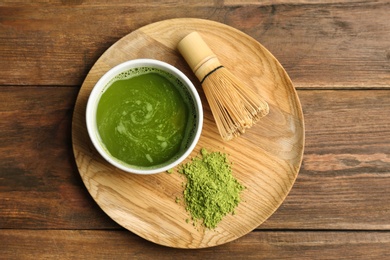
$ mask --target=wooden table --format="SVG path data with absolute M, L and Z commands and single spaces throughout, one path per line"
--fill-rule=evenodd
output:
M 19 3 L 0 0 L 0 259 L 43 259 L 125 258 L 188 259 L 207 258 L 220 259 L 390 259 L 390 108 L 390 1 L 308 1 L 288 0 L 266 1 L 215 1 L 208 3 L 200 1 L 118 1 L 114 3 L 103 1 L 66 0 L 62 1 L 26 1 Z M 305 118 L 306 140 L 303 161 L 298 177 L 286 200 L 270 218 L 252 232 L 232 242 L 215 247 L 186 250 L 167 247 L 152 243 L 119 226 L 99 208 L 86 189 L 78 171 L 72 149 L 71 125 L 73 112 L 79 89 L 90 69 L 103 52 L 122 37 L 145 25 L 162 20 L 183 17 L 191 17 L 213 20 L 236 28 L 257 40 L 275 55 L 290 76 L 298 92 Z

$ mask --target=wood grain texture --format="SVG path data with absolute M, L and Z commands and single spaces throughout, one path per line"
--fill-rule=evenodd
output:
M 388 230 L 390 194 L 387 189 L 390 185 L 389 171 L 390 123 L 390 93 L 385 90 L 367 91 L 316 91 L 302 90 L 298 92 L 302 104 L 306 123 L 306 141 L 304 158 L 300 173 L 291 191 L 284 202 L 275 213 L 261 226 L 261 230 L 274 229 L 295 229 Z M 71 148 L 71 128 L 73 107 L 78 93 L 78 88 L 25 87 L 0 87 L 0 150 L 2 159 L 0 163 L 0 228 L 46 229 L 115 229 L 119 228 L 95 203 L 86 190 L 79 175 Z M 343 115 L 337 119 L 334 114 Z M 377 129 L 372 135 L 373 128 Z
M 389 259 L 389 158 L 389 99 L 390 24 L 388 20 L 390 5 L 389 0 L 291 0 L 163 1 L 52 0 L 33 1 L 0 1 L 0 241 L 0 251 L 5 259 L 80 258 L 130 258 L 147 259 L 159 257 L 163 259 L 179 258 L 248 259 Z M 199 250 L 179 250 L 159 246 L 123 229 L 109 218 L 96 204 L 86 190 L 78 173 L 71 148 L 71 131 L 72 113 L 79 88 L 91 67 L 106 49 L 122 37 L 143 26 L 163 19 L 189 17 L 209 19 L 235 27 L 256 39 L 275 55 L 292 78 L 302 103 L 306 126 L 306 141 L 304 158 L 300 173 L 288 197 L 273 215 L 256 230 L 228 244 Z
M 301 164 L 304 140 L 304 129 L 301 107 L 294 88 L 288 76 L 274 57 L 260 44 L 248 36 L 229 26 L 202 19 L 171 19 L 143 27 L 118 41 L 102 55 L 88 74 L 80 91 L 76 104 L 72 131 L 75 157 L 80 173 L 89 192 L 103 210 L 118 223 L 133 232 L 153 242 L 168 246 L 183 248 L 201 248 L 219 245 L 235 239 L 253 230 L 276 210 L 286 197 L 294 182 Z M 242 193 L 242 203 L 236 208 L 234 216 L 227 215 L 215 230 L 195 228 L 184 220 L 190 217 L 181 203 L 175 203 L 175 198 L 182 196 L 183 189 L 182 184 L 185 180 L 178 174 L 161 173 L 156 175 L 142 176 L 122 172 L 107 164 L 91 146 L 85 125 L 85 113 L 86 101 L 93 87 L 103 74 L 114 66 L 124 61 L 138 58 L 151 58 L 161 60 L 176 66 L 192 79 L 202 98 L 204 113 L 204 123 L 201 137 L 191 156 L 184 161 L 185 164 L 204 147 L 212 151 L 226 152 L 233 163 L 234 176 L 247 188 Z M 199 82 L 177 50 L 177 43 L 186 35 L 195 30 L 199 32 L 227 69 L 232 69 L 236 76 L 264 97 L 270 106 L 270 114 L 240 137 L 224 143 L 221 139 Z M 228 54 L 234 52 L 241 53 L 236 56 Z
M 0 152 L 1 156 L 0 165 L 0 228 L 57 228 L 64 226 L 71 228 L 79 228 L 81 223 L 90 223 L 91 227 L 101 228 L 107 217 L 103 215 L 96 215 L 97 207 L 84 188 L 75 163 L 72 151 L 71 128 L 73 109 L 78 92 L 78 88 L 33 87 L 14 87 L 0 87 Z
M 106 49 L 123 36 L 145 25 L 165 19 L 185 17 L 204 18 L 231 25 L 256 39 L 274 54 L 289 73 L 296 87 L 301 88 L 368 88 L 390 88 L 390 24 L 388 20 L 390 5 L 389 1 L 272 1 L 272 2 L 234 1 L 227 2 L 215 1 L 206 3 L 195 1 L 186 2 L 176 1 L 138 1 L 114 3 L 107 1 L 55 1 L 51 4 L 35 2 L 17 3 L 5 2 L 0 5 L 0 57 L 7 57 L 0 60 L 0 84 L 7 85 L 81 85 L 85 76 L 93 64 Z
M 0 230 L 0 236 L 4 239 L 0 246 L 0 250 L 4 259 L 51 259 L 56 258 L 69 259 L 189 259 L 291 259 L 386 259 L 390 257 L 388 249 L 390 245 L 390 234 L 381 232 L 307 232 L 271 231 L 253 232 L 233 242 L 217 247 L 195 250 L 191 249 L 183 250 L 165 247 L 150 243 L 135 235 L 128 232 L 68 230 L 49 230 L 45 231 L 33 230 Z
M 390 201 L 389 189 L 390 185 L 390 92 L 386 90 L 347 91 L 334 91 L 330 90 L 317 92 L 309 91 L 300 91 L 299 96 L 302 101 L 306 127 L 306 138 L 305 153 L 302 167 L 295 186 L 282 206 L 265 226 L 269 228 L 279 228 L 284 225 L 282 219 L 288 215 L 294 216 L 295 220 L 289 221 L 285 228 L 296 228 L 345 229 L 390 230 L 390 204 L 384 201 Z M 304 200 L 299 201 L 304 196 Z

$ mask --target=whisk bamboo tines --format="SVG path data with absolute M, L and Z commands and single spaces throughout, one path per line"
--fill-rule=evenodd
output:
M 261 118 L 269 113 L 269 107 L 267 102 L 257 93 L 247 86 L 244 85 L 240 80 L 221 64 L 217 57 L 197 32 L 192 32 L 182 39 L 178 44 L 178 49 L 189 65 L 201 83 L 220 134 L 223 140 L 227 141 L 245 132 L 246 129 L 251 127 Z

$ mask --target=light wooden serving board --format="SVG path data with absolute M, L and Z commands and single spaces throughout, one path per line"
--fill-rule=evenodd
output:
M 247 35 L 229 26 L 206 20 L 186 18 L 167 20 L 148 25 L 133 32 L 118 41 L 103 54 L 89 72 L 80 90 L 75 107 L 72 130 L 73 149 L 78 168 L 86 187 L 101 209 L 120 225 L 132 232 L 154 243 L 177 248 L 200 248 L 220 245 L 241 237 L 256 228 L 275 212 L 290 191 L 296 178 L 302 161 L 304 142 L 304 125 L 302 111 L 298 97 L 290 79 L 281 65 L 261 44 Z M 152 58 L 167 62 L 183 71 L 194 83 L 202 99 L 204 111 L 204 126 L 200 141 L 190 157 L 197 156 L 202 147 L 212 151 L 226 152 L 233 163 L 233 174 L 246 188 L 241 195 L 242 201 L 236 209 L 235 215 L 227 215 L 213 231 L 185 222 L 190 217 L 182 202 L 176 203 L 176 197 L 182 197 L 184 177 L 177 172 L 143 176 L 123 172 L 107 164 L 94 148 L 87 134 L 85 119 L 86 104 L 90 93 L 95 84 L 104 73 L 119 63 L 136 58 Z M 176 45 L 185 35 L 195 30 L 200 33 L 225 66 L 244 82 L 264 97 L 270 105 L 270 113 L 242 136 L 227 142 L 221 140 L 200 84 L 177 50 Z

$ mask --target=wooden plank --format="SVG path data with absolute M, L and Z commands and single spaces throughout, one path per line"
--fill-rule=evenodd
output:
M 116 226 L 103 214 L 94 214 L 100 211 L 85 189 L 77 170 L 72 151 L 71 132 L 71 125 L 73 109 L 78 89 L 73 87 L 46 87 L 0 87 L 0 94 L 0 224 L 0 228 L 31 227 L 79 227 L 81 223 L 90 222 L 91 226 L 104 227 L 104 223 L 109 223 L 109 227 Z
M 269 228 L 325 228 L 336 229 L 340 228 L 359 229 L 390 229 L 389 216 L 390 204 L 385 201 L 390 201 L 388 189 L 390 185 L 390 91 L 299 91 L 305 117 L 306 137 L 305 153 L 302 168 L 294 187 L 280 209 L 262 226 Z
M 389 230 L 390 195 L 388 191 L 390 184 L 390 117 L 390 92 L 386 90 L 343 91 L 316 91 L 302 90 L 298 92 L 301 100 L 305 117 L 306 133 L 306 144 L 303 164 L 297 180 L 287 198 L 279 209 L 259 228 L 263 229 L 348 229 Z M 119 228 L 116 224 L 107 217 L 93 201 L 83 185 L 75 164 L 71 146 L 71 124 L 73 107 L 79 88 L 67 87 L 4 87 L 0 87 L 0 168 L 0 228 L 72 228 L 91 229 Z
M 345 3 L 357 5 L 367 2 L 366 1 L 352 0 L 265 0 L 261 1 L 249 0 L 225 0 L 223 5 L 233 5 L 231 6 L 247 4 L 246 5 L 252 4 L 250 5 L 304 5 L 302 4 L 308 5 L 313 4 L 311 5 L 324 4 L 343 4 Z M 386 2 L 386 0 L 379 0 L 381 1 L 376 1 L 379 2 Z
M 388 1 L 366 1 L 327 1 L 323 3 L 310 4 L 306 1 L 278 1 L 272 5 L 247 1 L 222 4 L 218 1 L 208 4 L 199 4 L 189 9 L 180 1 L 171 1 L 161 5 L 160 1 L 147 3 L 148 8 L 140 1 L 119 4 L 103 1 L 96 3 L 77 1 L 58 1 L 53 4 L 27 2 L 16 6 L 10 2 L 0 4 L 0 68 L 0 84 L 7 85 L 80 85 L 88 71 L 103 52 L 119 39 L 142 26 L 165 19 L 183 17 L 193 17 L 214 20 L 234 27 L 248 34 L 260 42 L 274 54 L 286 69 L 298 88 L 390 88 L 390 53 L 388 43 L 390 39 L 390 24 L 387 19 L 390 8 Z
M 55 258 L 66 259 L 127 259 L 131 258 L 142 259 L 208 259 L 212 256 L 212 259 L 342 259 L 388 259 L 390 255 L 390 232 L 293 232 L 273 231 L 253 232 L 233 242 L 216 247 L 195 250 L 191 249 L 184 250 L 160 246 L 147 241 L 129 232 L 123 231 L 95 231 L 73 230 L 0 230 L 0 250 L 4 259 L 51 259 Z
M 259 6 L 268 5 L 284 5 L 288 4 L 292 5 L 305 4 L 339 4 L 346 3 L 358 5 L 366 1 L 352 0 L 266 0 L 262 1 L 246 0 L 236 0 L 214 1 L 205 1 L 193 0 L 181 1 L 173 0 L 169 1 L 163 0 L 135 0 L 131 2 L 131 6 L 150 6 L 152 5 L 176 7 L 201 6 L 216 6 L 214 7 L 225 5 L 229 6 L 246 5 L 255 5 Z M 112 2 L 107 0 L 53 0 L 49 2 L 46 0 L 36 0 L 34 1 L 24 1 L 22 5 L 33 7 L 45 5 L 47 6 L 51 5 L 60 6 L 66 5 L 79 6 L 106 6 L 112 4 Z M 20 6 L 21 2 L 19 2 L 9 0 L 0 2 L 0 6 Z M 114 5 L 129 6 L 129 2 L 126 0 L 117 0 Z M 386 0 L 376 0 L 376 2 L 386 2 Z
M 35 7 L 40 6 L 72 6 L 76 7 L 78 6 L 82 7 L 101 6 L 108 6 L 112 5 L 119 6 L 137 6 L 148 7 L 152 6 L 169 7 L 185 7 L 192 6 L 190 7 L 203 6 L 209 6 L 207 7 L 216 6 L 220 6 L 224 3 L 217 1 L 203 1 L 193 0 L 181 1 L 173 0 L 169 1 L 163 0 L 134 0 L 130 3 L 126 0 L 117 0 L 114 5 L 111 1 L 105 0 L 53 0 L 49 2 L 46 0 L 38 0 L 34 1 L 24 1 L 23 4 L 25 6 Z M 7 6 L 19 6 L 22 4 L 20 2 L 10 1 L 2 1 L 0 5 Z

